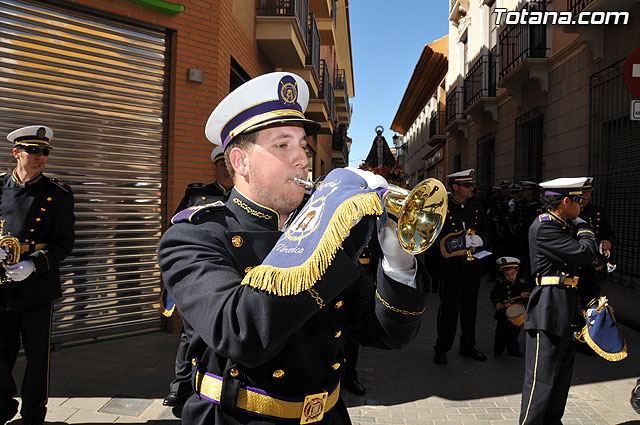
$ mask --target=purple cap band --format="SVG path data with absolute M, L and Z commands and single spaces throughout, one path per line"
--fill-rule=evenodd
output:
M 231 119 L 223 128 L 220 135 L 220 139 L 223 140 L 223 149 L 225 149 L 231 139 L 229 135 L 231 131 L 256 116 L 270 112 L 281 110 L 295 110 L 302 113 L 302 108 L 298 103 L 292 104 L 285 108 L 283 104 L 280 100 L 272 100 L 254 106 L 244 110 Z M 294 117 L 300 119 L 300 117 L 295 115 L 278 116 L 278 118 L 290 118 Z

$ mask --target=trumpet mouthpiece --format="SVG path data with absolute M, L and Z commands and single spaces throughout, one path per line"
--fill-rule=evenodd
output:
M 313 186 L 313 182 L 304 179 L 300 176 L 298 175 L 293 178 L 293 181 L 301 186 L 305 187 L 307 189 L 311 189 Z

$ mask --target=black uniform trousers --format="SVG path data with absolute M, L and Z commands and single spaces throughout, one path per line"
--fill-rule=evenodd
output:
M 13 397 L 17 394 L 17 389 L 12 373 L 20 346 L 20 338 L 25 351 L 27 362 L 20 393 L 22 399 L 21 414 L 25 422 L 43 422 L 46 414 L 46 405 L 48 397 L 50 350 L 50 342 L 53 302 L 32 310 L 11 311 L 7 310 L 0 311 L 0 376 L 0 399 L 11 404 L 7 406 L 0 406 L 0 410 L 15 408 Z
M 192 384 L 191 386 L 193 366 L 190 360 L 187 356 L 187 352 L 189 347 L 190 337 L 184 326 L 183 326 L 180 334 L 180 338 L 177 351 L 175 363 L 175 379 L 170 383 L 170 392 L 176 392 L 183 395 L 190 395 L 192 392 Z
M 506 316 L 505 311 L 504 307 L 496 319 L 496 327 L 494 343 L 494 353 L 499 355 L 503 353 L 506 348 L 509 353 L 516 353 L 520 351 L 517 339 L 520 333 L 520 327 L 513 326 Z
M 543 330 L 527 330 L 526 337 L 526 360 L 535 366 L 525 370 L 522 398 L 521 414 L 519 425 L 562 425 L 561 419 L 563 415 L 571 382 L 575 352 L 575 341 L 569 337 L 563 338 Z
M 359 350 L 359 345 L 356 341 L 349 337 L 345 341 L 344 355 L 345 361 L 343 371 L 342 379 L 347 381 L 352 381 L 357 378 L 357 374 L 356 367 L 358 358 Z
M 440 302 L 437 321 L 438 336 L 434 347 L 435 351 L 445 353 L 451 349 L 455 338 L 459 314 L 461 331 L 460 342 L 460 350 L 471 349 L 475 347 L 475 332 L 478 294 L 480 282 L 480 276 L 466 279 L 444 275 L 441 278 L 439 290 Z

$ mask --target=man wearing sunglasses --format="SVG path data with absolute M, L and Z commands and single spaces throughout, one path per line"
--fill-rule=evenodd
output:
M 459 351 L 461 355 L 480 361 L 486 361 L 486 356 L 476 348 L 475 334 L 478 292 L 483 269 L 481 261 L 467 255 L 473 250 L 488 245 L 489 227 L 482 207 L 470 199 L 473 194 L 473 168 L 447 175 L 451 193 L 449 197 L 447 217 L 436 245 L 440 247 L 439 263 L 441 280 L 439 289 L 440 301 L 437 323 L 438 336 L 434 348 L 434 363 L 441 365 L 447 364 L 446 353 L 452 348 L 457 329 L 458 317 L 460 317 L 460 325 L 461 331 Z
M 583 281 L 577 277 L 579 266 L 590 266 L 595 258 L 597 248 L 594 234 L 587 223 L 578 217 L 584 200 L 583 187 L 588 178 L 561 178 L 541 183 L 544 192 L 541 198 L 542 209 L 546 212 L 538 216 L 529 229 L 529 241 L 531 269 L 536 285 L 531 293 L 527 308 L 524 327 L 526 346 L 525 372 L 519 425 L 544 424 L 559 424 L 563 415 L 570 386 L 575 355 L 574 326 L 578 318 L 579 297 L 578 286 Z
M 74 243 L 74 198 L 70 187 L 61 181 L 43 174 L 51 147 L 53 131 L 45 126 L 37 125 L 20 128 L 8 134 L 7 138 L 13 145 L 12 153 L 16 160 L 16 166 L 13 171 L 0 176 L 0 220 L 4 220 L 4 231 L 20 241 L 20 256 L 17 264 L 6 264 L 5 283 L 0 284 L 0 387 L 0 424 L 10 421 L 17 412 L 18 401 L 14 399 L 18 391 L 11 373 L 20 347 L 21 339 L 27 358 L 27 363 L 20 394 L 22 402 L 20 410 L 23 425 L 44 424 L 48 392 L 51 324 L 54 300 L 61 296 L 59 264 L 71 251 Z M 8 254 L 6 249 L 0 249 L 0 261 L 6 261 Z

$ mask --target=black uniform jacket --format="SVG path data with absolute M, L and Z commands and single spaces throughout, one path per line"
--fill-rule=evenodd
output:
M 596 253 L 595 237 L 591 229 L 587 228 L 576 229 L 572 224 L 563 220 L 552 213 L 546 213 L 538 216 L 529 229 L 529 237 L 530 257 L 532 274 L 537 279 L 546 276 L 558 276 L 561 280 L 565 278 L 575 278 L 579 265 L 590 265 L 594 260 Z M 537 285 L 532 291 L 527 308 L 525 323 L 525 329 L 536 329 L 545 330 L 555 335 L 566 337 L 571 336 L 571 325 L 577 318 L 579 296 L 577 289 L 568 287 L 564 285 Z
M 580 214 L 580 218 L 586 221 L 593 230 L 597 240 L 599 242 L 603 240 L 609 240 L 612 244 L 615 240 L 614 233 L 607 216 L 606 209 L 602 206 L 589 203 L 585 207 Z
M 483 272 L 482 262 L 479 260 L 467 261 L 466 255 L 455 256 L 447 258 L 443 257 L 440 251 L 440 240 L 450 234 L 464 230 L 474 229 L 476 235 L 480 236 L 483 241 L 483 246 L 475 249 L 479 251 L 486 249 L 490 241 L 489 228 L 486 216 L 480 204 L 469 200 L 463 205 L 458 202 L 451 196 L 449 196 L 446 220 L 433 248 L 440 252 L 440 272 L 444 277 L 455 278 L 470 279 L 479 278 Z
M 244 276 L 252 267 L 260 265 L 283 232 L 278 231 L 279 218 L 277 212 L 254 203 L 233 188 L 225 207 L 204 207 L 191 216 L 189 222 L 180 222 L 170 227 L 163 236 L 159 245 L 158 258 L 166 285 L 193 334 L 188 354 L 200 371 L 224 377 L 223 388 L 231 388 L 224 399 L 234 401 L 238 385 L 243 384 L 282 396 L 297 397 L 329 390 L 336 384 L 344 357 L 344 343 L 347 333 L 361 344 L 386 348 L 398 348 L 410 342 L 416 335 L 426 300 L 426 293 L 390 279 L 379 268 L 377 289 L 363 272 L 350 239 L 358 231 L 354 228 L 322 278 L 309 290 L 293 296 L 277 296 L 240 284 Z M 188 423 L 206 424 L 275 423 L 254 415 L 241 413 L 232 407 L 222 407 L 194 396 L 186 403 L 182 418 Z M 346 409 L 341 401 L 337 407 L 325 414 L 324 423 L 348 423 Z M 233 367 L 240 372 L 236 378 L 230 377 L 229 370 Z M 416 279 L 420 286 L 420 273 Z
M 188 207 L 199 205 L 203 205 L 216 202 L 216 201 L 225 199 L 228 194 L 223 187 L 216 182 L 206 185 L 202 183 L 192 183 L 187 186 L 185 193 L 179 205 L 176 210 L 176 213 L 183 210 Z
M 4 231 L 18 238 L 24 248 L 20 260 L 32 260 L 36 271 L 24 280 L 0 286 L 0 309 L 19 310 L 28 310 L 48 303 L 61 296 L 59 264 L 71 251 L 74 243 L 74 198 L 70 187 L 57 179 L 48 177 L 40 173 L 22 186 L 12 172 L 0 176 L 2 187 L 0 203 L 0 219 L 5 220 Z
M 519 297 L 523 292 L 528 291 L 527 285 L 525 279 L 517 279 L 513 282 L 510 281 L 503 277 L 498 277 L 494 286 L 490 293 L 490 298 L 494 307 L 499 303 L 504 304 L 504 301 L 511 298 Z M 504 316 L 506 308 L 502 308 L 494 313 L 494 320 L 501 316 Z M 527 304 L 527 298 L 513 301 L 515 303 Z

